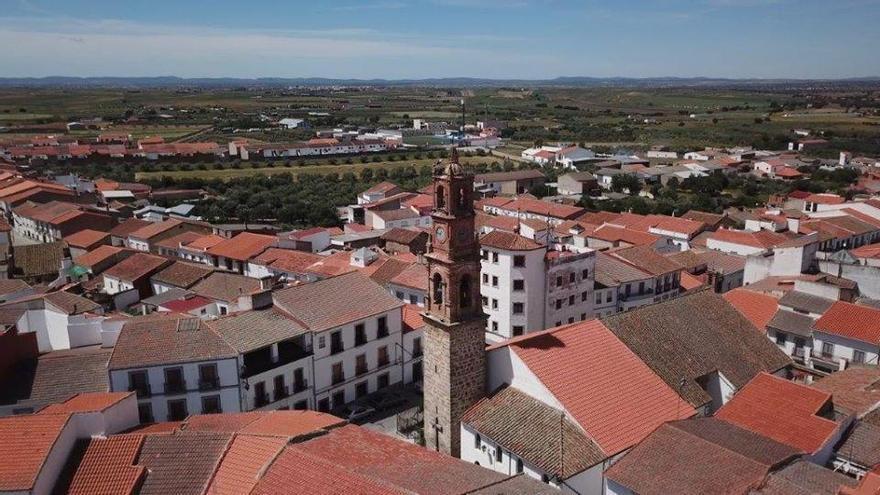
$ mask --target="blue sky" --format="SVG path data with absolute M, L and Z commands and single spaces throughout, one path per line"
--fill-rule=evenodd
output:
M 671 76 L 824 78 L 880 76 L 880 0 L 355 0 L 313 1 L 285 0 L 0 0 L 0 77 L 63 75 L 79 76 L 296 77 L 411 78 L 434 77 L 549 78 L 560 76 L 635 77 Z

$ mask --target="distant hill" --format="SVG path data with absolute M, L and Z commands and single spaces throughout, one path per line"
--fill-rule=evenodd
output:
M 842 79 L 733 79 L 697 77 L 691 78 L 664 77 L 656 78 L 636 78 L 560 77 L 540 80 L 471 78 L 465 77 L 410 79 L 344 79 L 322 78 L 184 78 L 173 76 L 141 77 L 79 77 L 51 76 L 38 78 L 0 78 L 0 87 L 65 88 L 92 88 L 103 87 L 142 88 L 166 88 L 283 87 L 294 86 L 307 87 L 330 86 L 409 87 L 632 87 L 651 88 L 674 87 L 804 87 L 874 86 L 880 83 L 880 77 L 873 77 Z

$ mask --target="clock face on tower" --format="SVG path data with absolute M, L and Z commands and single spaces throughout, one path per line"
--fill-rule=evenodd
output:
M 447 233 L 445 228 L 441 226 L 435 229 L 435 233 L 437 240 L 441 243 L 445 242 L 446 240 Z

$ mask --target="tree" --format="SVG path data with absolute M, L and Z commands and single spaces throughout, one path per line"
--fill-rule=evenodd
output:
M 625 191 L 632 195 L 638 195 L 642 188 L 642 184 L 636 176 L 629 174 L 620 174 L 613 177 L 611 187 L 614 192 L 621 193 Z

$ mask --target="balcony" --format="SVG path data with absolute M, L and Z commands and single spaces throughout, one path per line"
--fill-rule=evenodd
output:
M 379 327 L 377 330 L 377 338 L 383 338 L 388 336 L 389 332 L 387 327 Z
M 366 344 L 367 343 L 367 339 L 365 335 L 356 335 L 355 342 L 355 346 L 361 346 Z
M 216 390 L 220 388 L 219 379 L 214 377 L 213 379 L 203 380 L 199 380 L 199 391 L 205 391 Z
M 304 391 L 308 389 L 308 384 L 307 380 L 303 380 L 301 381 L 295 381 L 293 384 L 293 393 L 296 394 Z
M 330 351 L 331 355 L 339 354 L 340 353 L 344 351 L 344 348 L 341 342 L 333 342 L 335 343 L 331 343 Z
M 165 394 L 181 394 L 187 392 L 185 381 L 173 381 L 169 382 L 164 382 L 164 390 Z
M 343 372 L 338 374 L 333 374 L 332 379 L 332 385 L 337 385 L 345 381 L 345 377 Z
M 299 346 L 290 345 L 280 349 L 277 361 L 272 361 L 271 356 L 267 349 L 249 353 L 244 356 L 244 365 L 241 373 L 243 378 L 249 378 L 265 372 L 294 362 L 309 356 L 310 352 Z
M 364 365 L 358 365 L 355 372 L 357 377 L 367 373 L 368 372 L 368 368 L 366 364 L 362 364 Z
M 417 358 L 422 356 L 423 354 L 423 349 L 420 347 L 416 347 L 418 348 L 414 348 L 412 352 L 412 358 Z
M 388 365 L 389 363 L 390 362 L 388 357 L 386 356 L 383 358 L 380 357 L 378 361 L 378 367 L 380 367 L 380 368 Z

